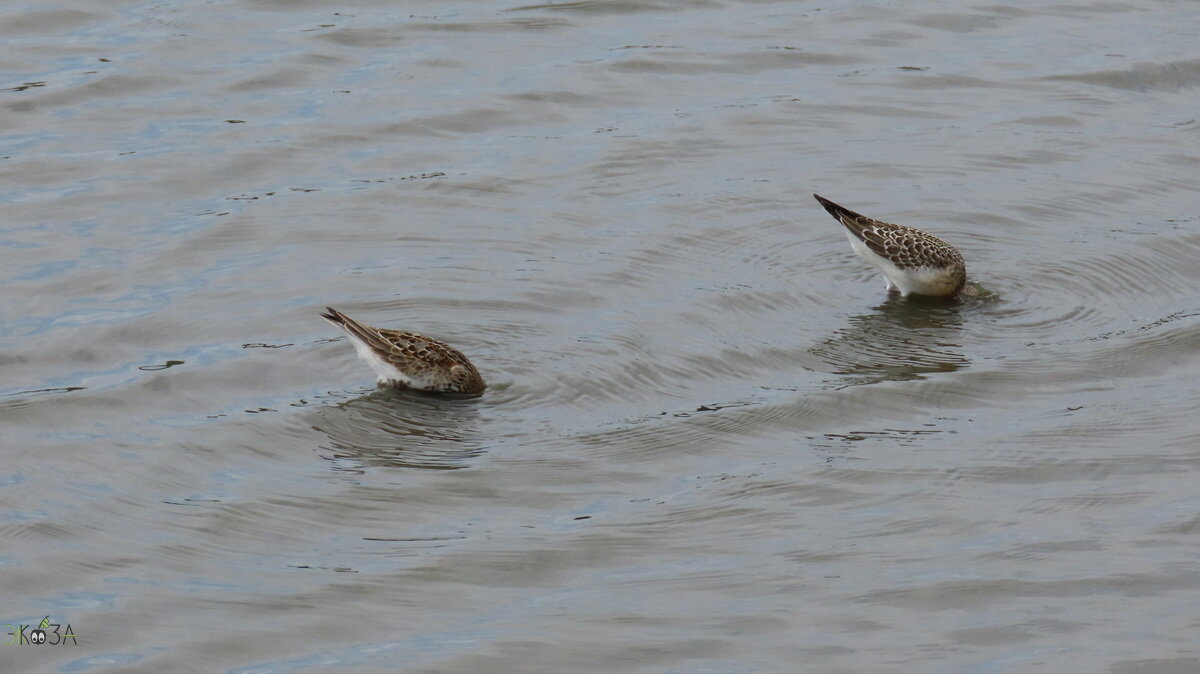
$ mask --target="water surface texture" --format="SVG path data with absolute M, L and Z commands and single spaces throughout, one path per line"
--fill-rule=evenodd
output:
M 0 623 L 69 623 L 78 643 L 0 646 L 2 671 L 453 672 L 1200 672 L 1200 201 L 1200 5 L 1192 1 L 1015 3 L 582 0 L 541 4 L 259 0 L 19 0 L 0 7 Z M 988 298 L 955 305 L 892 298 L 812 195 L 814 191 L 870 216 L 925 228 L 958 246 Z M 450 400 L 378 389 L 344 337 L 317 315 L 328 304 L 370 324 L 438 336 L 471 355 L 491 387 L 481 400 Z

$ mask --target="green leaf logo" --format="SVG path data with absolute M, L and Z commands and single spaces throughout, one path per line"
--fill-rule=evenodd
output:
M 47 615 L 41 622 L 38 629 L 46 629 L 50 627 L 49 617 Z

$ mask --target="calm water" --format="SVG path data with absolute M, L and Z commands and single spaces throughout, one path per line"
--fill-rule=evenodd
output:
M 607 0 L 543 3 L 27 0 L 0 7 L 0 576 L 2 624 L 70 623 L 77 644 L 0 646 L 2 671 L 810 672 L 1200 672 L 1200 297 L 1200 4 L 1184 0 L 955 6 L 937 2 L 667 2 Z M 952 306 L 890 299 L 811 192 L 876 217 L 927 228 L 959 246 L 990 299 Z M 453 400 L 375 390 L 370 372 L 318 313 L 327 303 L 369 323 L 442 337 L 472 356 L 492 387 L 482 400 Z

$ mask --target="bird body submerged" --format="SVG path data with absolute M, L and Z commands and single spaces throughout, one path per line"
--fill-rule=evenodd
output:
M 346 332 L 359 357 L 369 365 L 376 374 L 378 383 L 419 390 L 448 393 L 482 394 L 487 387 L 474 365 L 459 351 L 440 341 L 411 332 L 373 328 L 362 324 L 334 309 L 327 307 L 327 312 L 320 315 Z
M 912 294 L 939 297 L 951 297 L 961 293 L 966 283 L 965 263 L 960 253 L 951 245 L 937 237 L 915 228 L 874 220 L 813 194 L 823 207 L 845 227 L 852 249 L 861 257 L 880 270 L 887 280 L 888 290 L 895 289 L 905 296 Z

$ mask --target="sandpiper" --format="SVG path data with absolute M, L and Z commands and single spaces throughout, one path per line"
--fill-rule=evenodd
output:
M 327 312 L 320 315 L 347 333 L 359 357 L 375 371 L 378 383 L 419 390 L 448 393 L 482 394 L 487 386 L 474 365 L 459 351 L 440 341 L 410 332 L 373 328 L 362 324 L 327 306 Z
M 815 194 L 813 195 L 831 215 L 845 226 L 850 244 L 856 253 L 881 271 L 885 277 L 888 290 L 897 289 L 904 297 L 912 294 L 939 297 L 953 297 L 963 291 L 966 281 L 965 263 L 959 251 L 941 239 L 916 228 L 883 222 L 866 217 Z

